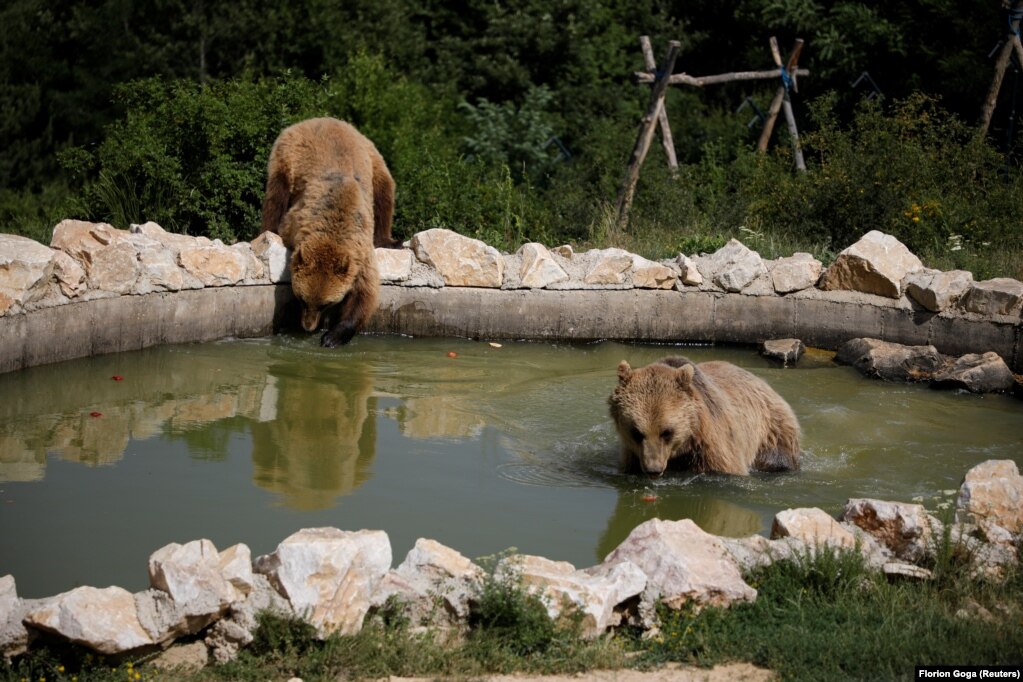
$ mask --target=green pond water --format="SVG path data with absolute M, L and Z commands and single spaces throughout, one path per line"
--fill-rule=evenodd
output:
M 167 543 L 209 538 L 221 549 L 242 541 L 260 555 L 300 528 L 384 529 L 390 536 L 396 566 L 420 536 L 435 539 L 474 559 L 510 548 L 584 566 L 596 564 L 638 524 L 649 518 L 692 519 L 710 533 L 733 536 L 768 532 L 776 511 L 814 505 L 836 515 L 851 496 L 922 502 L 933 510 L 945 504 L 969 467 L 991 457 L 1023 463 L 1023 401 L 1003 396 L 979 396 L 869 380 L 821 355 L 804 357 L 797 369 L 774 366 L 749 349 L 653 345 L 505 343 L 497 349 L 484 342 L 361 336 L 342 349 L 320 349 L 315 337 L 279 336 L 266 339 L 172 346 L 61 363 L 0 375 L 0 574 L 14 574 L 21 597 L 42 597 L 82 585 L 147 588 L 147 556 Z M 669 354 L 684 354 L 695 360 L 726 359 L 766 379 L 792 406 L 804 429 L 804 465 L 800 472 L 739 477 L 677 473 L 654 481 L 617 472 L 618 443 L 605 406 L 620 359 L 638 366 Z

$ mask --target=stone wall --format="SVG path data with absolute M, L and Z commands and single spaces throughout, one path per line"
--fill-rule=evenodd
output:
M 828 269 L 807 253 L 767 261 L 734 239 L 717 252 L 654 262 L 620 249 L 598 249 L 577 253 L 570 247 L 526 243 L 515 254 L 504 254 L 480 242 L 440 228 L 413 235 L 408 249 L 376 250 L 383 283 L 380 308 L 367 331 L 422 336 L 684 342 L 760 343 L 771 338 L 798 338 L 808 345 L 836 349 L 852 338 L 867 337 L 907 345 L 931 345 L 946 355 L 995 352 L 1016 372 L 1023 372 L 1023 283 L 1005 277 L 976 283 L 969 272 L 929 270 L 895 238 L 873 231 L 845 250 Z M 0 235 L 0 372 L 78 357 L 170 343 L 265 335 L 284 326 L 298 326 L 289 285 L 288 254 L 277 235 L 263 234 L 251 243 L 232 244 L 168 233 L 152 222 L 119 231 L 108 225 L 66 220 L 56 226 L 49 248 L 23 237 Z

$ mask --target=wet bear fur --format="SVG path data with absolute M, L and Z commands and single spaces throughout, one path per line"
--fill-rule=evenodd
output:
M 618 365 L 618 383 L 609 399 L 610 411 L 622 444 L 620 465 L 623 471 L 659 476 L 669 467 L 696 471 L 746 475 L 752 470 L 773 471 L 798 469 L 800 462 L 800 426 L 790 406 L 764 381 L 731 363 L 714 361 L 696 364 L 684 357 L 677 356 L 664 358 L 643 368 L 634 369 L 624 360 Z
M 302 327 L 311 333 L 319 329 L 325 311 L 339 304 L 335 323 L 320 340 L 325 347 L 346 344 L 361 329 L 377 307 L 380 281 L 373 248 L 400 246 L 391 236 L 394 202 L 394 182 L 381 155 L 372 142 L 347 123 L 331 118 L 315 118 L 292 125 L 281 132 L 271 149 L 266 190 L 262 211 L 262 230 L 276 232 L 291 251 L 292 290 L 302 305 Z

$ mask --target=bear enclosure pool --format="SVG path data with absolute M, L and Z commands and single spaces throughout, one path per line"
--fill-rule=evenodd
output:
M 146 559 L 164 544 L 209 537 L 219 548 L 243 541 L 260 555 L 301 527 L 387 530 L 396 558 L 404 555 L 419 537 L 432 538 L 474 559 L 510 548 L 585 567 L 600 562 L 640 521 L 690 518 L 710 533 L 733 536 L 768 533 L 774 513 L 789 507 L 819 507 L 835 515 L 853 496 L 921 502 L 933 511 L 942 508 L 968 468 L 987 459 L 1011 459 L 1023 466 L 1023 401 L 1000 395 L 981 396 L 870 380 L 812 350 L 795 368 L 781 368 L 748 349 L 702 346 L 504 342 L 501 346 L 459 339 L 412 339 L 396 336 L 360 336 L 343 349 L 320 349 L 316 337 L 280 335 L 267 338 L 167 346 L 39 366 L 0 376 L 0 574 L 14 574 L 21 597 L 41 597 L 82 585 L 147 588 Z M 803 427 L 804 466 L 799 472 L 738 477 L 674 472 L 656 481 L 617 472 L 618 442 L 606 408 L 620 359 L 639 366 L 670 354 L 735 362 L 766 380 L 791 404 Z

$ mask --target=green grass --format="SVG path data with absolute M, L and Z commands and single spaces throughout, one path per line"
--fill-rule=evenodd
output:
M 1014 572 L 1003 583 L 973 580 L 955 546 L 945 541 L 934 563 L 935 581 L 890 584 L 881 576 L 867 570 L 858 554 L 822 552 L 758 570 L 746 577 L 759 591 L 757 602 L 728 609 L 661 611 L 661 631 L 651 639 L 627 629 L 595 641 L 580 640 L 576 623 L 553 624 L 539 600 L 524 593 L 515 582 L 489 581 L 477 597 L 467 635 L 458 643 L 446 645 L 438 632 L 414 632 L 404 618 L 371 620 L 359 634 L 317 640 L 311 627 L 298 620 L 263 614 L 253 643 L 234 661 L 195 673 L 158 671 L 145 661 L 115 663 L 72 647 L 42 648 L 0 669 L 1 680 L 118 681 L 168 679 L 188 681 L 286 679 L 295 675 L 306 681 L 379 678 L 389 675 L 470 678 L 496 673 L 573 674 L 595 669 L 649 668 L 673 661 L 700 667 L 741 660 L 774 670 L 785 680 L 866 680 L 911 679 L 915 664 L 991 665 L 1023 663 L 1023 574 Z M 957 617 L 960 609 L 978 611 L 981 606 L 991 615 L 990 619 Z

